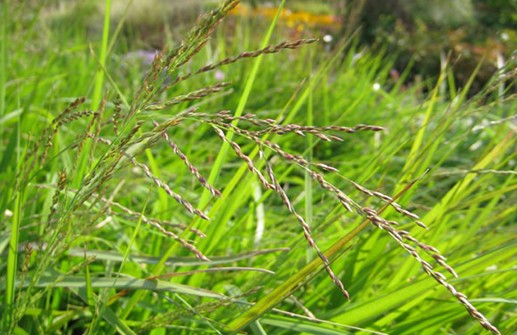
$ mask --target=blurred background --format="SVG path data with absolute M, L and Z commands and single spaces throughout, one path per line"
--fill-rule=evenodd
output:
M 288 0 L 282 13 L 280 30 L 283 38 L 320 37 L 327 43 L 327 51 L 344 39 L 354 39 L 360 48 L 378 49 L 397 58 L 392 73 L 394 79 L 411 64 L 411 69 L 407 81 L 413 81 L 436 77 L 447 56 L 454 67 L 459 86 L 468 79 L 478 64 L 482 65 L 471 92 L 479 90 L 498 68 L 512 57 L 512 52 L 517 49 L 517 0 L 437 0 L 433 1 L 417 0 L 341 0 L 325 1 L 303 0 Z M 171 41 L 178 41 L 200 14 L 217 5 L 219 1 L 207 0 L 135 0 L 131 1 L 113 0 L 111 11 L 114 22 L 124 19 L 123 33 L 127 36 L 128 50 L 152 50 L 160 48 Z M 81 26 L 91 34 L 100 34 L 102 25 L 103 1 L 66 1 L 60 0 L 34 4 L 35 8 L 43 11 L 51 25 Z M 247 18 L 259 27 L 262 21 L 264 28 L 275 14 L 279 1 L 244 0 L 233 12 L 233 25 L 237 24 L 237 18 Z M 233 33 L 231 19 L 224 25 L 229 39 Z M 264 32 L 255 28 L 254 33 L 258 41 Z

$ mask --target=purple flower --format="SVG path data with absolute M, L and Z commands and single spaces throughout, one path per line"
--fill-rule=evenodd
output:
M 215 79 L 218 81 L 223 81 L 225 77 L 224 71 L 223 73 L 221 70 L 216 70 L 214 74 Z
M 139 50 L 135 50 L 137 51 L 132 51 L 128 53 L 123 56 L 123 59 L 129 61 L 135 61 L 137 60 L 142 62 L 142 65 L 151 65 L 154 59 L 156 52 L 157 51 Z

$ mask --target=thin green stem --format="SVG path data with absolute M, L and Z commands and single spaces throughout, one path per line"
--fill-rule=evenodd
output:
M 109 37 L 110 25 L 110 16 L 111 0 L 106 0 L 105 5 L 106 9 L 105 10 L 104 22 L 102 40 L 100 52 L 99 57 L 99 66 L 96 73 L 94 90 L 92 98 L 91 105 L 92 109 L 95 110 L 99 107 L 101 99 L 103 89 L 104 79 L 104 69 L 106 64 L 106 60 L 107 54 Z
M 6 94 L 7 72 L 7 64 L 8 60 L 7 47 L 8 42 L 7 27 L 9 21 L 8 8 L 8 1 L 4 1 L 2 7 L 2 19 L 0 23 L 0 118 L 5 115 L 6 105 Z M 0 153 L 3 153 L 3 143 L 4 129 L 2 124 L 0 124 Z
M 24 192 L 23 189 L 16 194 L 15 205 L 13 216 L 13 221 L 9 246 L 8 253 L 7 266 L 6 285 L 5 302 L 6 306 L 4 318 L 4 330 L 11 329 L 14 327 L 13 323 L 15 296 L 15 285 L 17 274 L 18 251 L 20 234 L 20 229 L 22 213 L 22 205 Z

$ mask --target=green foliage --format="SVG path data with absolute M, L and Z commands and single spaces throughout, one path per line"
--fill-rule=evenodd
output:
M 410 68 L 405 69 L 397 79 L 389 75 L 396 58 L 385 51 L 376 53 L 361 49 L 350 39 L 329 53 L 313 39 L 286 41 L 275 32 L 275 19 L 259 45 L 254 45 L 255 23 L 236 20 L 214 29 L 237 2 L 225 1 L 187 33 L 183 41 L 155 53 L 151 65 L 128 51 L 143 41 L 124 41 L 108 15 L 102 18 L 104 35 L 84 34 L 82 19 L 65 26 L 38 19 L 47 11 L 24 13 L 23 3 L 3 2 L 0 26 L 0 219 L 0 252 L 1 332 L 7 334 L 184 334 L 201 333 L 303 334 L 390 333 L 401 334 L 480 333 L 483 328 L 508 334 L 515 330 L 515 241 L 516 141 L 513 111 L 517 102 L 507 90 L 516 69 L 511 63 L 475 96 L 469 96 L 478 68 L 460 85 L 447 58 L 437 81 L 404 87 Z
M 517 1 L 513 0 L 474 0 L 475 7 L 477 8 L 477 13 L 478 19 L 483 26 L 488 28 L 503 29 L 510 29 L 517 30 Z
M 399 70 L 405 68 L 412 58 L 415 62 L 409 80 L 417 80 L 422 76 L 426 79 L 436 80 L 436 76 L 443 64 L 443 60 L 448 54 L 454 61 L 456 80 L 462 86 L 466 84 L 470 75 L 479 63 L 483 63 L 475 80 L 471 94 L 478 92 L 487 83 L 497 70 L 501 59 L 509 59 L 517 46 L 516 31 L 517 3 L 513 1 L 476 1 L 470 0 L 454 1 L 450 0 L 436 1 L 418 1 L 390 0 L 381 2 L 375 1 L 365 1 L 359 13 L 354 14 L 357 18 L 351 17 L 348 21 L 357 21 L 356 26 L 361 28 L 361 42 L 366 45 L 379 45 L 399 55 L 395 67 Z M 352 8 L 347 11 L 352 13 Z

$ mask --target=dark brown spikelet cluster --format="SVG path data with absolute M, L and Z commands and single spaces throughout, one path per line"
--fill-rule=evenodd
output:
M 52 202 L 49 214 L 47 220 L 47 229 L 51 224 L 57 211 L 58 204 L 59 200 L 59 198 L 65 187 L 66 186 L 67 178 L 66 172 L 62 171 L 59 175 L 59 179 L 58 184 L 56 190 L 52 199 Z
M 68 107 L 52 121 L 51 125 L 45 130 L 46 136 L 44 134 L 45 140 L 45 144 L 44 151 L 41 153 L 40 158 L 42 164 L 45 164 L 46 158 L 47 158 L 48 148 L 52 147 L 54 138 L 59 130 L 63 125 L 71 122 L 80 118 L 86 117 L 92 115 L 94 111 L 83 111 L 75 112 L 78 107 L 85 103 L 86 98 L 82 97 L 77 99 L 70 103 Z

